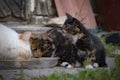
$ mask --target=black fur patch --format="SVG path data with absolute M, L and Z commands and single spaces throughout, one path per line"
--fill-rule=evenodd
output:
M 84 56 L 79 52 L 77 47 L 73 44 L 72 43 L 70 39 L 68 38 L 69 37 L 64 34 L 63 33 L 61 29 L 54 29 L 56 28 L 49 30 L 47 33 L 49 37 L 50 37 L 52 42 L 55 46 L 56 49 L 55 52 L 54 56 L 56 56 L 60 58 L 59 61 L 59 65 L 63 62 L 67 62 L 72 65 L 75 66 L 76 61 L 81 62 L 79 63 L 84 64 L 82 63 L 84 59 L 82 56 Z

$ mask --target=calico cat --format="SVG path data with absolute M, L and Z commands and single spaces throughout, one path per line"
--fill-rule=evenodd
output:
M 83 62 L 84 58 L 83 60 L 83 57 L 80 56 L 85 56 L 81 54 L 78 49 L 73 43 L 70 36 L 65 34 L 63 34 L 62 30 L 59 28 L 55 28 L 53 29 L 52 29 L 48 31 L 47 30 L 48 40 L 51 41 L 55 46 L 54 58 L 55 57 L 59 57 L 60 58 L 58 64 L 59 65 L 61 65 L 67 68 L 75 67 L 76 62 Z M 82 64 L 84 63 L 79 63 Z M 65 65 L 64 63 L 65 61 Z
M 105 62 L 106 57 L 105 54 L 105 50 L 99 38 L 88 31 L 80 21 L 70 15 L 71 14 L 66 13 L 67 18 L 64 23 L 63 27 L 63 31 L 68 34 L 73 35 L 71 36 L 77 37 L 77 40 L 75 42 L 76 47 L 83 51 L 86 51 L 87 53 L 86 59 L 90 64 L 91 65 L 94 67 L 95 67 L 94 64 L 95 63 L 97 63 L 99 67 L 103 67 L 106 66 L 106 60 Z
M 7 27 L 7 26 L 0 24 L 0 60 L 26 60 L 30 59 L 32 55 L 30 47 L 29 40 L 31 33 L 32 32 L 26 32 L 23 34 L 19 34 L 10 28 Z
M 33 53 L 33 55 L 35 58 L 46 57 L 51 57 L 52 55 L 53 50 L 54 52 L 54 47 L 52 43 L 49 41 L 41 37 L 42 38 L 36 37 L 31 37 L 30 40 L 31 45 L 31 49 Z M 43 35 L 44 37 L 44 34 Z

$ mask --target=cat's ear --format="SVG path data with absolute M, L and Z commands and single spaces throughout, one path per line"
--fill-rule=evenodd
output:
M 66 13 L 67 18 L 69 21 L 70 22 L 74 21 L 73 20 L 73 18 L 70 14 Z
M 19 40 L 20 38 L 21 40 L 29 42 L 31 36 L 31 32 L 25 32 L 24 34 L 20 34 L 19 36 Z

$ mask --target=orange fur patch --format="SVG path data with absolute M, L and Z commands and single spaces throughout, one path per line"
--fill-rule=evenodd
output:
M 84 36 L 84 33 L 78 33 L 77 35 L 78 39 L 79 39 Z
M 23 40 L 23 35 L 21 33 L 19 36 L 20 41 L 21 40 Z
M 42 53 L 40 49 L 37 49 L 36 52 L 35 50 L 33 54 L 35 58 L 40 58 L 42 55 Z

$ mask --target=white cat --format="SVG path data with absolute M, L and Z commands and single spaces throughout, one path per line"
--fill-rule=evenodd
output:
M 26 60 L 30 59 L 32 55 L 30 47 L 29 40 L 31 33 L 32 32 L 26 32 L 23 34 L 19 34 L 13 30 L 9 28 L 4 25 L 0 24 L 0 60 Z

